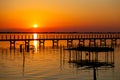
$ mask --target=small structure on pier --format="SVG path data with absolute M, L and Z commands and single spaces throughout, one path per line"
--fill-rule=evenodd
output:
M 111 60 L 111 62 L 114 62 L 114 52 L 113 54 L 114 50 L 114 47 L 110 46 L 112 47 L 104 46 L 105 47 L 99 46 L 76 46 L 78 47 L 74 47 L 63 49 L 65 50 L 69 50 L 70 52 L 70 57 L 69 58 L 71 62 L 71 52 L 74 51 L 75 51 L 75 54 L 72 55 L 76 55 L 75 61 L 79 62 L 80 60 L 80 62 L 83 61 L 83 54 L 85 56 L 84 61 L 87 61 L 87 59 L 89 63 L 90 62 L 92 61 L 92 62 L 100 60 L 99 59 L 99 53 L 102 52 L 102 55 L 106 55 L 104 56 L 105 60 L 105 63 L 107 61 L 108 63 L 108 60 Z M 111 52 L 110 55 L 110 59 L 107 58 L 109 58 L 108 53 Z M 82 53 L 85 52 L 84 54 Z
M 101 47 L 103 46 L 98 47 L 94 46 L 95 47 L 91 46 L 93 47 L 88 46 L 90 47 L 81 46 L 74 48 L 69 48 L 64 50 L 68 50 L 69 52 L 69 59 L 68 64 L 69 62 L 71 66 L 72 63 L 74 68 L 75 67 L 79 69 L 93 69 L 93 80 L 97 80 L 96 72 L 97 68 L 102 68 L 100 69 L 105 68 L 105 69 L 108 68 L 114 68 L 114 48 L 112 47 Z M 103 59 L 101 59 L 100 54 L 101 54 Z
M 114 51 L 114 49 L 111 45 L 110 47 L 108 46 L 103 46 L 105 47 L 99 46 L 83 46 L 79 45 L 81 46 L 67 48 L 64 50 L 71 50 L 82 51 L 95 52 L 105 52 Z

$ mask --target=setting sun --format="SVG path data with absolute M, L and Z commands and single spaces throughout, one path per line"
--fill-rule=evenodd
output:
M 39 26 L 36 24 L 34 24 L 33 27 L 36 28 Z

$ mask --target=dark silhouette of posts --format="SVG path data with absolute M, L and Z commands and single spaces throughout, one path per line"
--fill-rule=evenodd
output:
M 85 40 L 83 39 L 79 39 L 79 44 L 80 46 L 84 46 L 85 44 Z
M 25 45 L 27 46 L 26 49 L 27 47 L 27 52 L 29 52 L 30 48 L 29 49 L 29 45 Z
M 52 40 L 53 44 L 53 48 L 56 47 L 58 47 L 58 40 Z
M 39 49 L 42 45 L 44 48 L 45 44 L 45 40 L 39 40 Z
M 117 44 L 117 39 L 111 39 L 111 45 L 116 46 Z
M 100 39 L 100 45 L 101 47 L 106 46 L 106 39 Z
M 13 49 L 11 48 L 15 49 L 15 41 L 12 41 L 11 39 L 10 44 L 10 49 Z
M 25 40 L 25 49 L 28 53 L 29 51 L 30 41 L 29 40 Z
M 29 32 L 31 33 L 27 32 L 0 32 L 0 41 L 9 41 L 10 43 L 10 48 L 14 48 L 13 47 L 15 48 L 15 42 L 18 41 L 25 41 L 25 50 L 27 47 L 28 44 L 29 46 L 29 41 L 35 41 L 33 40 L 39 41 L 39 45 L 41 46 L 42 44 L 44 47 L 44 42 L 48 40 L 52 41 L 53 42 L 52 46 L 54 47 L 58 47 L 59 45 L 58 46 L 58 41 L 63 40 L 67 41 L 67 47 L 73 47 L 73 41 L 75 40 L 79 40 L 78 44 L 83 46 L 86 45 L 85 42 L 86 40 L 89 41 L 90 45 L 96 45 L 96 41 L 99 40 L 100 42 L 100 46 L 106 46 L 107 40 L 111 40 L 111 44 L 114 45 L 118 44 L 117 43 L 117 40 L 120 40 L 120 32 L 51 32 L 39 33 L 39 32 L 35 34 L 38 34 L 39 38 L 35 39 L 34 40 L 34 36 L 33 34 L 35 33 Z
M 73 40 L 67 40 L 67 47 L 72 47 L 73 43 Z
M 89 42 L 89 46 L 96 46 L 96 40 L 94 39 L 90 39 Z
M 22 52 L 23 48 L 21 43 L 20 46 L 20 52 Z
M 97 80 L 96 71 L 96 67 L 93 66 L 93 74 L 94 80 Z

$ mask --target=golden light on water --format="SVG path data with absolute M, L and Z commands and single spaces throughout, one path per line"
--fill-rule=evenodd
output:
M 37 51 L 37 42 L 38 41 L 34 40 L 35 51 Z M 34 33 L 34 39 L 37 39 L 37 35 L 38 34 Z

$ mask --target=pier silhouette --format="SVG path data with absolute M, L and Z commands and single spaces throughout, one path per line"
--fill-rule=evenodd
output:
M 48 40 L 52 41 L 52 46 L 55 47 L 59 47 L 59 41 L 63 41 L 63 40 L 67 41 L 67 47 L 69 47 L 73 46 L 73 42 L 74 40 L 78 40 L 79 41 L 78 44 L 83 45 L 85 45 L 85 41 L 89 41 L 89 44 L 87 44 L 91 46 L 94 45 L 94 46 L 97 45 L 97 42 L 95 41 L 99 41 L 100 42 L 100 46 L 106 46 L 107 44 L 107 40 L 111 40 L 110 41 L 112 45 L 116 45 L 117 44 L 117 40 L 119 40 L 120 38 L 120 32 L 0 32 L 0 41 L 6 41 L 10 43 L 10 49 L 15 49 L 16 45 L 15 43 L 18 41 L 24 41 L 24 45 L 26 50 L 27 48 L 29 52 L 30 42 L 31 41 L 35 41 L 33 40 L 39 41 L 39 47 L 43 46 L 45 45 L 45 41 L 49 41 Z M 38 34 L 36 36 L 36 38 L 34 38 L 34 34 Z

